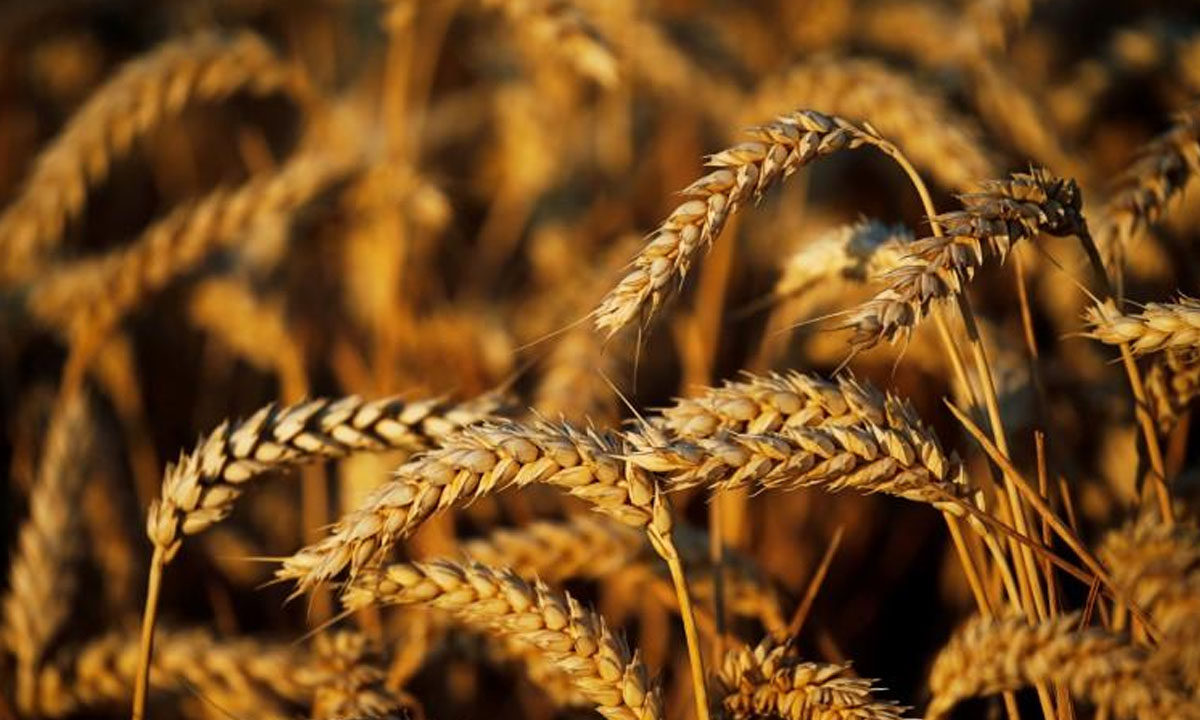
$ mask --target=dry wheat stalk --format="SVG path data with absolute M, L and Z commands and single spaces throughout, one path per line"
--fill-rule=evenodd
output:
M 1171 201 L 1178 196 L 1200 170 L 1200 103 L 1178 114 L 1171 128 L 1144 146 L 1134 160 L 1118 178 L 1115 189 L 1100 213 L 1102 220 L 1097 226 L 1097 239 L 1108 263 L 1121 262 L 1129 244 L 1137 239 L 1166 212 Z
M 902 149 L 912 161 L 945 187 L 960 191 L 972 190 L 979 178 L 994 177 L 998 165 L 987 151 L 973 122 L 955 112 L 937 92 L 916 82 L 912 77 L 875 60 L 852 58 L 819 58 L 791 68 L 762 82 L 748 98 L 739 104 L 738 118 L 745 124 L 786 106 L 818 107 L 844 118 L 869 120 L 873 126 Z
M 1130 314 L 1119 313 L 1111 301 L 1089 307 L 1085 316 L 1089 327 L 1087 336 L 1111 345 L 1129 344 L 1131 351 L 1136 355 L 1162 351 L 1195 354 L 1200 348 L 1200 300 L 1181 295 L 1176 303 L 1148 303 L 1141 312 Z
M 1146 672 L 1148 652 L 1124 639 L 1096 629 L 1078 630 L 1079 614 L 1067 614 L 1030 626 L 1023 617 L 996 620 L 974 619 L 941 650 L 933 666 L 929 682 L 933 695 L 926 717 L 933 719 L 945 716 L 962 699 L 1040 684 L 1062 684 L 1074 694 L 1112 712 L 1117 718 L 1200 718 L 1200 706 L 1174 687 L 1167 676 Z
M 380 717 L 399 712 L 404 708 L 402 698 L 384 686 L 385 673 L 381 665 L 376 664 L 382 659 L 378 650 L 365 636 L 351 632 L 337 632 L 318 636 L 313 643 L 314 664 L 327 679 L 315 687 L 312 711 L 313 720 L 338 720 L 351 717 Z
M 104 180 L 114 160 L 128 152 L 136 139 L 145 135 L 190 104 L 200 101 L 219 101 L 239 91 L 258 95 L 285 92 L 307 104 L 309 91 L 300 69 L 282 62 L 260 37 L 244 32 L 229 36 L 207 33 L 167 43 L 125 65 L 78 110 L 52 144 L 41 153 L 20 194 L 0 218 L 0 281 L 9 283 L 30 278 L 44 263 L 44 255 L 60 241 L 65 225 L 83 209 L 89 186 Z
M 690 199 L 677 206 L 650 236 L 650 241 L 632 261 L 633 268 L 604 299 L 594 313 L 596 327 L 611 336 L 644 313 L 649 318 L 672 293 L 674 282 L 682 282 L 700 251 L 710 245 L 721 233 L 729 217 L 748 201 L 756 200 L 778 180 L 786 178 L 814 159 L 867 144 L 880 146 L 885 140 L 840 118 L 802 109 L 784 116 L 771 123 L 747 131 L 753 140 L 727 149 L 709 157 L 707 166 L 717 168 L 681 191 Z
M 503 529 L 492 532 L 484 538 L 467 541 L 462 544 L 462 554 L 473 561 L 494 567 L 506 567 L 524 578 L 539 578 L 551 584 L 577 578 L 602 578 L 636 560 L 645 547 L 645 535 L 627 526 L 596 517 L 578 516 L 563 522 L 538 522 L 515 529 Z
M 137 241 L 96 259 L 79 261 L 53 271 L 29 290 L 28 304 L 33 316 L 78 338 L 101 332 L 138 305 L 141 301 L 199 263 L 207 254 L 235 243 L 259 221 L 269 217 L 289 215 L 343 177 L 354 167 L 351 161 L 318 153 L 301 153 L 278 171 L 257 176 L 238 188 L 218 190 L 197 201 L 179 207 L 145 230 Z
M 476 425 L 443 441 L 441 448 L 418 456 L 399 468 L 394 479 L 376 489 L 361 507 L 343 517 L 325 539 L 305 548 L 286 559 L 276 576 L 297 581 L 300 592 L 322 584 L 349 568 L 352 576 L 369 565 L 380 563 L 394 544 L 435 513 L 504 489 L 538 483 L 556 486 L 595 505 L 597 509 L 633 527 L 645 527 L 651 522 L 655 500 L 655 481 L 649 473 L 623 459 L 630 446 L 620 434 L 579 430 L 566 423 L 535 422 L 530 424 L 509 423 Z
M 1032 239 L 1040 232 L 1056 235 L 1085 234 L 1086 228 L 1081 211 L 1082 197 L 1074 181 L 1055 178 L 1044 170 L 1034 168 L 1030 173 L 1015 173 L 1007 180 L 985 182 L 979 191 L 962 196 L 964 210 L 941 214 L 933 219 L 944 231 L 944 236 L 923 238 L 907 246 L 911 262 L 885 275 L 889 286 L 857 309 L 844 326 L 855 331 L 849 343 L 856 351 L 870 348 L 882 340 L 905 338 L 928 311 L 930 304 L 961 292 L 988 254 L 1002 262 L 1014 244 L 1023 239 Z
M 602 618 L 584 608 L 569 595 L 552 593 L 544 584 L 531 585 L 510 571 L 441 561 L 434 563 L 399 564 L 360 573 L 347 588 L 342 598 L 348 608 L 395 604 L 404 605 L 419 604 L 448 612 L 467 626 L 504 637 L 514 637 L 534 647 L 570 675 L 574 687 L 590 699 L 604 717 L 623 720 L 663 717 L 658 689 L 652 686 L 638 657 L 608 630 Z
M 183 454 L 176 463 L 169 465 L 164 476 L 161 498 L 153 503 L 148 513 L 147 533 L 156 548 L 161 548 L 168 562 L 178 550 L 184 536 L 198 533 L 227 516 L 248 480 L 267 472 L 306 462 L 341 457 L 351 453 L 396 450 L 418 451 L 428 448 L 455 431 L 490 416 L 500 405 L 499 399 L 490 395 L 457 405 L 441 400 L 406 402 L 395 398 L 368 402 L 354 396 L 337 399 L 316 399 L 281 408 L 271 403 L 246 420 L 233 423 L 227 421 L 199 441 L 190 453 Z
M 1200 394 L 1200 363 L 1192 352 L 1167 352 L 1154 357 L 1145 377 L 1146 394 L 1150 412 L 1154 418 L 1160 434 L 1167 435 L 1175 428 L 1191 404 Z
M 900 720 L 905 709 L 893 703 L 874 699 L 872 681 L 852 676 L 848 665 L 825 664 L 802 662 L 792 655 L 787 645 L 775 645 L 768 639 L 754 648 L 744 646 L 727 651 L 720 668 L 713 678 L 714 697 L 729 718 L 739 720 L 764 717 L 798 720 Z
M 17 701 L 24 712 L 34 712 L 36 672 L 70 614 L 78 582 L 76 565 L 83 551 L 80 506 L 93 439 L 88 423 L 88 402 L 79 391 L 63 400 L 51 416 L 36 481 L 29 500 L 30 517 L 21 528 L 9 572 L 9 589 L 4 598 L 2 640 L 17 659 Z
M 157 690 L 187 693 L 188 684 L 232 712 L 252 712 L 254 717 L 288 718 L 293 716 L 279 705 L 308 706 L 318 688 L 335 679 L 331 672 L 309 659 L 302 649 L 292 644 L 268 645 L 251 639 L 217 640 L 204 631 L 161 631 L 150 679 Z M 113 633 L 93 640 L 42 669 L 38 677 L 37 714 L 55 718 L 127 703 L 137 669 L 138 639 L 135 634 Z
M 785 261 L 779 278 L 773 290 L 774 297 L 781 299 L 789 298 L 803 293 L 817 285 L 830 280 L 842 278 L 862 283 L 878 280 L 887 272 L 903 264 L 906 253 L 906 245 L 913 240 L 911 232 L 902 226 L 890 226 L 875 220 L 862 220 L 856 223 L 839 226 L 819 236 L 799 249 Z

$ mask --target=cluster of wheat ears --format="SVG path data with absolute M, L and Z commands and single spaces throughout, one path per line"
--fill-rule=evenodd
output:
M 662 0 L 176 0 L 162 3 L 49 1 L 0 5 L 0 388 L 6 566 L 0 636 L 0 720 L 84 716 L 148 718 L 552 718 L 580 712 L 630 719 L 1200 718 L 1200 433 L 1188 421 L 1200 382 L 1200 204 L 1200 42 L 1200 16 L 1171 3 L 1004 0 Z

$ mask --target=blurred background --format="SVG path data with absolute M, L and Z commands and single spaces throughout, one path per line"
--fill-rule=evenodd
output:
M 1107 196 L 1113 178 L 1200 90 L 1200 15 L 1194 2 L 735 0 L 209 0 L 201 1 L 11 0 L 0 5 L 0 239 L 5 252 L 0 340 L 1 535 L 14 549 L 62 383 L 77 380 L 92 401 L 72 459 L 87 477 L 77 503 L 86 550 L 75 608 L 47 654 L 64 659 L 101 634 L 137 627 L 149 551 L 142 525 L 166 464 L 225 418 L 245 417 L 267 402 L 340 395 L 468 398 L 500 388 L 512 395 L 514 412 L 612 426 L 643 410 L 749 370 L 834 371 L 847 357 L 846 336 L 819 319 L 871 297 L 862 265 L 812 279 L 793 255 L 858 221 L 877 220 L 876 232 L 927 234 L 921 203 L 892 160 L 868 148 L 819 160 L 734 219 L 671 307 L 649 326 L 605 340 L 588 316 L 628 261 L 703 168 L 704 156 L 741 141 L 740 130 L 801 107 L 869 123 L 906 152 L 945 212 L 977 181 L 1040 164 L 1081 183 L 1087 209 Z M 832 543 L 836 550 L 798 643 L 807 658 L 852 661 L 858 674 L 882 679 L 889 697 L 920 708 L 929 659 L 973 604 L 939 518 L 927 508 L 884 498 L 802 492 L 740 502 L 716 514 L 700 494 L 676 502 L 694 526 L 717 523 L 789 617 Z M 1051 239 L 1020 254 L 1048 406 L 1037 406 L 1012 267 L 983 274 L 973 286 L 1017 457 L 1031 463 L 1035 428 L 1051 436 L 1085 537 L 1123 515 L 1137 498 L 1135 438 L 1126 391 L 1106 349 L 1077 338 L 1088 270 L 1075 242 Z M 289 587 L 263 587 L 275 566 L 249 559 L 289 555 L 385 480 L 402 456 L 366 456 L 253 487 L 230 520 L 188 544 L 170 569 L 160 604 L 165 625 L 290 643 L 324 616 L 303 600 L 284 605 Z M 562 717 L 516 666 L 491 657 L 478 641 L 409 627 L 397 618 L 384 647 L 410 659 L 394 673 L 431 718 Z M 570 585 L 628 637 L 664 682 L 673 718 L 687 712 L 687 661 L 678 624 L 660 599 L 617 571 L 605 581 Z M 957 393 L 928 329 L 908 343 L 855 356 L 849 369 L 907 397 L 977 471 L 986 471 L 941 403 Z M 1127 258 L 1126 295 L 1144 301 L 1197 292 L 1199 205 L 1193 192 Z M 413 558 L 452 554 L 463 539 L 582 511 L 558 493 L 503 493 L 429 523 L 404 549 Z M 160 717 L 214 715 L 213 708 L 185 689 L 155 710 Z M 753 600 L 732 629 L 748 641 L 763 634 L 762 609 Z M 208 218 L 205 202 L 246 191 L 247 207 Z M 75 714 L 120 717 L 126 705 L 98 703 Z M 1177 467 L 1191 454 L 1187 428 L 1173 437 Z M 1065 588 L 1081 605 L 1087 588 Z

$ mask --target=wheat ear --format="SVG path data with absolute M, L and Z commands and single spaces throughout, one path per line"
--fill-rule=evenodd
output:
M 79 261 L 53 271 L 32 286 L 27 299 L 31 313 L 40 320 L 75 337 L 89 337 L 102 333 L 147 297 L 199 263 L 207 254 L 235 243 L 257 222 L 270 216 L 287 216 L 349 173 L 355 165 L 347 159 L 306 152 L 294 158 L 276 172 L 265 173 L 236 188 L 218 190 L 198 200 L 179 207 L 146 229 L 136 241 L 99 258 Z
M 698 254 L 718 237 L 731 215 L 747 202 L 758 199 L 778 180 L 786 178 L 815 159 L 868 144 L 880 146 L 885 140 L 840 118 L 802 109 L 781 117 L 774 122 L 748 131 L 752 140 L 709 156 L 707 165 L 715 169 L 683 190 L 682 194 L 691 198 L 675 208 L 650 237 L 650 241 L 632 261 L 633 268 L 603 300 L 595 312 L 595 327 L 611 336 L 635 320 L 639 314 L 652 315 L 673 292 L 673 283 L 684 279 Z
M 589 699 L 603 716 L 617 720 L 662 718 L 660 691 L 651 685 L 637 655 L 609 631 L 601 616 L 585 608 L 569 595 L 553 593 L 542 582 L 532 585 L 508 570 L 440 561 L 433 563 L 396 564 L 383 569 L 362 571 L 347 587 L 342 598 L 347 607 L 355 609 L 376 605 L 423 605 L 447 612 L 467 626 L 503 637 L 513 637 L 533 647 L 570 675 L 573 686 Z
M 318 636 L 313 643 L 313 665 L 317 675 L 324 675 L 326 679 L 315 687 L 312 705 L 313 720 L 338 720 L 351 717 L 380 717 L 403 711 L 404 703 L 398 694 L 388 689 L 384 683 L 386 673 L 379 663 L 382 659 L 375 644 L 362 635 L 354 632 L 337 632 Z
M 610 44 L 581 10 L 572 3 L 558 0 L 484 0 L 485 5 L 499 8 L 516 29 L 526 32 L 538 46 L 566 61 L 580 74 L 607 88 L 615 86 L 619 79 L 619 64 Z
M 972 190 L 978 178 L 996 175 L 997 165 L 980 138 L 980 131 L 970 120 L 955 112 L 935 90 L 917 83 L 910 75 L 897 71 L 878 61 L 862 58 L 819 58 L 787 69 L 778 75 L 765 79 L 739 106 L 738 116 L 742 122 L 752 122 L 780 107 L 795 106 L 821 108 L 833 114 L 850 119 L 869 119 L 873 127 L 902 148 L 915 163 L 945 187 L 960 191 Z
M 496 399 L 488 396 L 456 407 L 439 400 L 409 403 L 394 399 L 366 402 L 356 397 L 314 400 L 283 408 L 267 405 L 246 421 L 222 424 L 165 471 L 161 497 L 150 505 L 146 533 L 154 546 L 143 623 L 141 669 L 135 687 L 134 718 L 143 717 L 158 597 L 163 570 L 178 551 L 185 536 L 198 533 L 227 516 L 248 480 L 271 470 L 358 452 L 375 452 L 398 449 L 418 450 L 431 446 L 441 435 L 488 416 L 497 406 Z
M 645 547 L 644 534 L 630 527 L 600 517 L 576 516 L 562 522 L 537 522 L 520 528 L 496 530 L 483 538 L 463 542 L 461 551 L 466 558 L 478 563 L 495 567 L 507 567 L 523 578 L 539 578 L 550 583 L 579 578 L 600 578 L 617 571 L 636 560 Z
M 88 422 L 87 399 L 79 391 L 62 400 L 51 417 L 36 481 L 30 496 L 30 517 L 21 528 L 9 572 L 9 589 L 4 598 L 2 639 L 17 659 L 17 701 L 23 712 L 34 713 L 37 670 L 70 614 L 77 585 L 77 563 L 82 553 L 79 503 L 87 475 L 87 465 L 93 438 Z
M 1147 372 L 1145 380 L 1146 399 L 1160 434 L 1166 436 L 1175 428 L 1188 408 L 1200 394 L 1200 361 L 1190 352 L 1166 352 L 1154 358 Z
M 0 218 L 0 283 L 30 279 L 45 263 L 44 255 L 58 244 L 67 223 L 82 211 L 89 187 L 105 179 L 114 161 L 129 151 L 134 142 L 194 102 L 219 101 L 239 91 L 259 95 L 284 92 L 307 104 L 310 92 L 300 69 L 280 60 L 261 38 L 245 32 L 229 36 L 207 33 L 166 43 L 125 65 L 76 112 L 56 139 L 40 154 L 19 195 Z
M 1148 303 L 1142 311 L 1131 314 L 1123 314 L 1117 311 L 1111 301 L 1088 308 L 1085 315 L 1088 326 L 1088 336 L 1110 345 L 1119 345 L 1128 343 L 1133 354 L 1138 355 L 1161 351 L 1170 351 L 1193 354 L 1200 349 L 1200 300 L 1182 296 L 1175 303 Z
M 934 663 L 929 681 L 933 696 L 926 716 L 931 719 L 943 717 L 962 699 L 1040 684 L 1062 684 L 1072 693 L 1114 713 L 1117 718 L 1173 718 L 1180 719 L 1200 717 L 1200 705 L 1172 686 L 1168 677 L 1146 672 L 1147 651 L 1124 639 L 1096 629 L 1078 630 L 1079 614 L 1067 614 L 1030 626 L 1024 618 L 972 621 L 943 648 Z
M 867 349 L 881 341 L 906 338 L 927 312 L 931 303 L 959 295 L 989 254 L 1002 263 L 1014 244 L 1024 239 L 1032 239 L 1040 232 L 1056 235 L 1071 235 L 1085 232 L 1080 191 L 1074 181 L 1058 179 L 1041 169 L 1034 169 L 1029 173 L 1015 173 L 1008 180 L 983 182 L 980 191 L 962 195 L 964 210 L 941 214 L 930 220 L 944 231 L 942 236 L 924 238 L 907 246 L 911 262 L 884 275 L 888 287 L 858 308 L 844 326 L 853 330 L 851 345 L 855 350 Z
M 887 272 L 903 264 L 907 245 L 913 241 L 912 233 L 902 226 L 890 226 L 875 220 L 863 220 L 852 224 L 842 225 L 822 234 L 803 246 L 785 260 L 773 291 L 774 298 L 781 299 L 796 297 L 827 281 L 842 278 L 861 283 L 877 281 Z
M 840 719 L 851 720 L 900 720 L 905 709 L 895 703 L 875 699 L 873 682 L 853 676 L 848 665 L 802 662 L 793 656 L 786 645 L 776 645 L 768 639 L 754 648 L 744 646 L 728 651 L 713 680 L 714 699 L 730 719 L 739 720 L 766 717 L 796 720 Z

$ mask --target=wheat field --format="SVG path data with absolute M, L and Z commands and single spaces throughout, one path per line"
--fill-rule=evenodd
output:
M 602 716 L 611 720 L 1200 720 L 1200 432 L 1190 415 L 1200 389 L 1200 138 L 1200 9 L 1188 2 L 1093 0 L 11 0 L 0 5 L 0 525 L 6 550 L 0 604 L 0 718 L 540 720 Z

